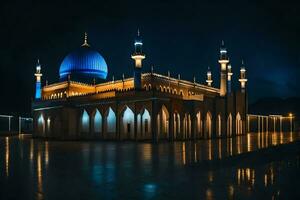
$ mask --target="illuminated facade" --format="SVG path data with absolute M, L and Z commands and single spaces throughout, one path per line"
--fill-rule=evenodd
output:
M 162 140 L 180 140 L 205 139 L 220 137 L 231 137 L 237 135 L 245 134 L 247 125 L 246 115 L 247 111 L 246 75 L 245 67 L 241 67 L 241 75 L 240 79 L 241 87 L 238 91 L 231 91 L 231 79 L 232 73 L 226 49 L 223 42 L 220 51 L 220 88 L 212 87 L 212 75 L 209 69 L 207 75 L 207 86 L 194 81 L 189 81 L 174 78 L 169 75 L 165 76 L 154 72 L 142 73 L 142 62 L 145 56 L 142 50 L 143 43 L 139 32 L 134 44 L 135 49 L 131 57 L 134 61 L 133 72 L 133 77 L 119 80 L 106 81 L 108 71 L 106 63 L 102 56 L 88 45 L 86 35 L 84 43 L 80 48 L 66 57 L 60 66 L 60 82 L 43 86 L 41 90 L 41 97 L 35 99 L 32 105 L 34 120 L 34 136 L 39 137 L 61 139 L 74 139 L 149 140 L 157 141 Z

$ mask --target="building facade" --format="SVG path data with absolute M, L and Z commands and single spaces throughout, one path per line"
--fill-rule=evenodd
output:
M 112 140 L 150 140 L 154 141 L 167 140 L 183 140 L 206 139 L 218 137 L 230 137 L 245 134 L 247 125 L 247 101 L 245 69 L 242 65 L 240 72 L 240 89 L 232 92 L 231 83 L 232 73 L 226 49 L 223 42 L 220 51 L 220 88 L 213 87 L 211 73 L 208 69 L 206 85 L 193 81 L 181 80 L 180 75 L 176 78 L 159 74 L 154 72 L 142 73 L 142 61 L 146 57 L 142 50 L 143 43 L 139 33 L 134 43 L 134 52 L 131 57 L 134 62 L 133 77 L 119 80 L 106 81 L 107 73 L 107 65 L 103 57 L 96 51 L 92 50 L 87 41 L 87 34 L 83 46 L 66 56 L 60 67 L 60 81 L 49 85 L 41 86 L 41 64 L 37 64 L 36 81 L 36 97 L 32 105 L 34 124 L 34 136 L 36 137 L 66 140 L 87 139 Z

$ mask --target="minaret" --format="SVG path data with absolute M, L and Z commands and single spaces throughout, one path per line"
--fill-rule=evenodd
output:
M 207 73 L 207 80 L 206 81 L 208 86 L 212 86 L 212 81 L 213 83 L 212 76 L 209 66 L 208 68 Z
M 244 62 L 242 60 L 242 66 L 240 70 L 240 77 L 239 81 L 241 85 L 241 92 L 245 93 L 243 92 L 245 92 L 247 79 L 246 78 L 246 70 L 244 66 Z
M 35 99 L 41 99 L 42 90 L 41 85 L 41 79 L 42 75 L 41 70 L 41 66 L 39 62 L 39 59 L 37 62 L 36 69 L 36 73 L 34 74 L 36 78 L 36 88 L 35 95 Z
M 221 71 L 220 88 L 220 96 L 225 96 L 226 94 L 226 89 L 227 91 L 226 84 L 226 75 L 227 65 L 229 62 L 229 60 L 227 56 L 227 51 L 224 44 L 224 41 L 222 41 L 222 44 L 220 50 L 220 55 L 219 62 L 221 66 Z
M 233 76 L 231 64 L 229 64 L 227 68 L 227 82 L 228 86 L 227 84 L 228 89 L 227 87 L 227 91 L 230 95 L 232 88 L 231 89 L 232 85 L 231 87 L 232 74 Z
M 135 50 L 131 57 L 135 62 L 134 69 L 134 88 L 139 89 L 141 89 L 142 88 L 141 83 L 141 74 L 142 64 L 142 60 L 145 59 L 145 55 L 142 51 L 142 47 L 143 45 L 139 30 L 138 30 L 137 34 L 137 38 L 135 40 L 134 44 Z
M 84 37 L 84 43 L 80 46 L 85 47 L 90 47 L 90 45 L 88 43 L 88 36 L 87 32 L 85 32 Z

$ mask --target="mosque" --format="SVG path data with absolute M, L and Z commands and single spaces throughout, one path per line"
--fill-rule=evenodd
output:
M 133 63 L 132 73 L 134 77 L 117 80 L 107 80 L 108 67 L 104 58 L 88 44 L 86 33 L 84 43 L 77 49 L 66 56 L 61 63 L 59 70 L 59 82 L 51 84 L 42 85 L 41 64 L 37 63 L 35 76 L 36 80 L 36 86 L 35 99 L 32 104 L 34 127 L 34 137 L 64 140 L 90 139 L 109 140 L 151 140 L 155 142 L 163 140 L 184 140 L 207 139 L 219 137 L 232 137 L 246 133 L 247 122 L 246 118 L 248 109 L 246 86 L 247 81 L 245 68 L 243 64 L 240 69 L 240 88 L 236 91 L 232 91 L 232 70 L 224 43 L 222 42 L 219 59 L 220 69 L 220 87 L 214 87 L 211 72 L 208 68 L 206 84 L 197 83 L 195 77 L 193 81 L 182 80 L 179 74 L 176 78 L 166 75 L 155 73 L 152 68 L 150 72 L 142 73 L 143 61 L 146 57 L 142 49 L 143 42 L 139 32 L 134 42 L 134 50 L 131 56 Z

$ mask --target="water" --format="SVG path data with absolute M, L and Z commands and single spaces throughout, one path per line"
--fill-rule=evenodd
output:
M 203 140 L 195 142 L 183 142 L 152 144 L 148 143 L 120 142 L 66 142 L 37 140 L 25 135 L 17 137 L 0 137 L 0 199 L 119 199 L 299 199 L 300 169 L 299 144 L 300 138 L 300 133 L 253 133 L 231 139 Z

